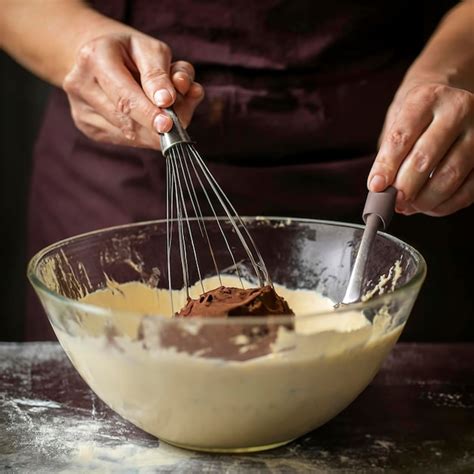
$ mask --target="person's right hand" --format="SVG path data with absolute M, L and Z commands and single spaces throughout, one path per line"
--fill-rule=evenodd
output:
M 77 127 L 90 138 L 97 141 L 130 146 L 160 149 L 159 133 L 168 132 L 172 126 L 172 120 L 161 112 L 161 107 L 173 106 L 184 127 L 188 125 L 195 109 L 204 96 L 203 87 L 194 81 L 194 68 L 190 63 L 183 61 L 171 62 L 171 50 L 165 43 L 132 30 L 121 34 L 110 34 L 93 39 L 82 45 L 78 52 L 74 65 L 63 81 L 63 88 L 67 94 L 70 103 L 72 116 Z

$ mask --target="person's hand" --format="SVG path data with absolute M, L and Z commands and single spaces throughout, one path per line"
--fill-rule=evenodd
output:
M 398 190 L 396 209 L 403 214 L 423 213 L 432 216 L 446 216 L 470 205 L 474 202 L 474 94 L 466 90 L 450 86 L 434 81 L 411 81 L 402 85 L 396 95 L 387 115 L 381 137 L 380 148 L 368 177 L 369 190 L 378 192 L 393 184 Z
M 132 30 L 119 34 L 110 34 L 96 38 L 83 44 L 79 50 L 74 65 L 63 81 L 63 88 L 66 92 L 70 103 L 72 116 L 77 127 L 90 138 L 97 141 L 130 146 L 160 149 L 159 132 L 168 132 L 172 126 L 172 120 L 163 113 L 160 108 L 173 106 L 184 127 L 188 125 L 196 107 L 203 98 L 204 92 L 202 86 L 194 81 L 194 68 L 190 63 L 183 61 L 171 62 L 171 52 L 169 47 L 162 42 Z

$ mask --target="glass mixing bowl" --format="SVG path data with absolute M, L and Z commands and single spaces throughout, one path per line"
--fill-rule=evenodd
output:
M 375 241 L 364 284 L 365 301 L 333 310 L 333 303 L 342 299 L 362 233 L 362 226 L 305 219 L 244 217 L 274 282 L 291 290 L 307 290 L 306 294 L 317 292 L 333 300 L 323 308 L 311 306 L 295 317 L 209 318 L 175 318 L 144 309 L 139 297 L 135 306 L 108 308 L 80 300 L 94 291 L 107 288 L 116 295 L 122 295 L 117 283 L 140 282 L 151 288 L 167 289 L 166 254 L 166 220 L 147 222 L 100 230 L 61 241 L 39 252 L 29 263 L 28 275 L 42 303 L 57 337 L 72 363 L 93 391 L 115 411 L 144 430 L 172 444 L 198 450 L 232 452 L 262 450 L 282 445 L 322 425 L 350 404 L 370 382 L 402 331 L 425 277 L 426 265 L 422 256 L 410 246 L 390 235 L 379 233 Z M 207 227 L 216 257 L 227 273 L 236 273 L 216 220 L 208 219 Z M 251 279 L 250 267 L 238 250 L 240 245 L 225 218 L 219 220 L 235 251 L 241 276 Z M 197 248 L 202 276 L 216 274 L 208 248 Z M 178 289 L 182 287 L 180 260 L 171 270 L 173 286 Z M 190 264 L 190 281 L 197 281 L 196 269 Z

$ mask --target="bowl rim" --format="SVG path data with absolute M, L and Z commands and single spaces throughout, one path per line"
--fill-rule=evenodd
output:
M 141 318 L 148 317 L 188 324 L 195 324 L 199 318 L 199 324 L 236 324 L 240 325 L 253 324 L 263 324 L 269 322 L 283 324 L 293 320 L 293 316 L 250 316 L 235 318 L 212 318 L 206 317 L 173 319 L 162 314 L 148 313 L 143 313 L 135 311 L 115 310 L 76 300 L 60 294 L 49 288 L 38 276 L 35 271 L 39 263 L 50 252 L 61 247 L 65 244 L 103 233 L 127 228 L 142 227 L 166 223 L 166 219 L 155 219 L 101 228 L 79 234 L 60 240 L 43 248 L 30 258 L 27 267 L 27 276 L 35 291 L 44 293 L 50 298 L 62 304 L 66 304 L 78 310 L 98 316 L 109 317 L 115 315 L 126 317 Z M 377 231 L 379 235 L 395 243 L 408 252 L 417 262 L 417 269 L 411 279 L 393 291 L 377 295 L 368 300 L 347 304 L 333 310 L 323 310 L 297 315 L 298 321 L 318 317 L 355 311 L 361 311 L 385 303 L 395 295 L 399 295 L 420 288 L 426 276 L 427 266 L 425 259 L 419 251 L 404 241 L 388 233 Z M 243 221 L 262 222 L 278 221 L 287 223 L 320 224 L 335 227 L 348 227 L 354 229 L 364 229 L 364 225 L 355 223 L 298 217 L 268 216 L 239 216 Z M 204 220 L 214 221 L 216 217 L 203 217 Z M 218 216 L 218 220 L 228 220 L 228 216 Z M 193 221 L 199 218 L 188 218 Z

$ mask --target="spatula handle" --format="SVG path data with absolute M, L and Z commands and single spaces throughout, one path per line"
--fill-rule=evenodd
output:
M 374 214 L 380 218 L 382 230 L 386 230 L 392 218 L 394 211 L 397 192 L 397 189 L 391 186 L 382 192 L 369 192 L 366 201 L 362 216 L 365 223 L 367 223 L 367 219 L 369 215 Z

